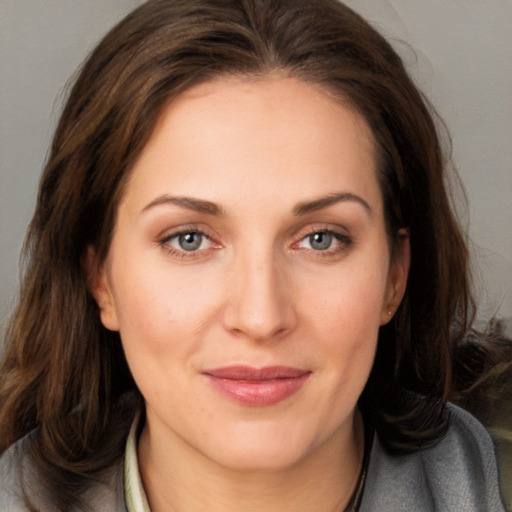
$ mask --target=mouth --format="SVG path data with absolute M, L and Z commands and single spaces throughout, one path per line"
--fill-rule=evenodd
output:
M 263 407 L 277 404 L 299 391 L 311 375 L 311 371 L 292 367 L 282 366 L 263 367 L 259 369 L 246 366 L 233 366 L 209 370 L 202 373 L 209 379 L 212 386 L 228 398 L 241 405 L 256 407 Z

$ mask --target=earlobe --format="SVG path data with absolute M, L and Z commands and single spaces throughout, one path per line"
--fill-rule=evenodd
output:
M 399 240 L 393 254 L 393 259 L 390 266 L 385 299 L 383 303 L 381 314 L 381 325 L 387 324 L 392 318 L 399 306 L 405 293 L 410 265 L 410 238 L 408 230 L 404 228 L 399 231 Z
M 83 259 L 83 267 L 87 277 L 88 287 L 97 304 L 99 309 L 101 322 L 105 328 L 114 331 L 119 330 L 118 321 L 113 297 L 104 263 L 100 265 L 97 262 L 95 249 L 89 245 Z

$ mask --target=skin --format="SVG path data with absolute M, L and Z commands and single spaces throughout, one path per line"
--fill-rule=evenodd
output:
M 392 258 L 385 227 L 382 196 L 377 179 L 371 132 L 362 117 L 313 85 L 282 77 L 253 80 L 231 77 L 199 85 L 182 94 L 166 108 L 150 140 L 135 165 L 121 201 L 109 255 L 92 282 L 104 326 L 120 332 L 128 363 L 146 402 L 147 420 L 138 445 L 140 471 L 152 510 L 220 511 L 261 510 L 326 511 L 343 509 L 356 484 L 363 454 L 362 423 L 355 407 L 373 364 L 379 327 L 388 321 L 404 294 L 409 264 L 409 241 L 404 232 Z M 311 372 L 301 390 L 274 405 L 257 407 L 237 403 L 219 392 L 205 375 L 205 370 L 242 364 L 257 368 L 282 364 Z M 179 232 L 201 242 L 196 250 L 184 251 Z M 319 233 L 328 246 L 320 249 L 311 233 Z

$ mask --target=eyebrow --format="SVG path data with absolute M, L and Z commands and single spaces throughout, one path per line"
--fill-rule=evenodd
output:
M 302 202 L 296 205 L 293 210 L 293 214 L 297 216 L 301 216 L 309 214 L 328 207 L 340 202 L 353 201 L 362 205 L 369 215 L 372 216 L 373 212 L 368 202 L 361 197 L 352 193 L 345 192 L 343 193 L 335 193 L 328 196 L 313 200 L 312 201 Z
M 224 211 L 220 206 L 212 202 L 192 197 L 163 195 L 157 198 L 144 207 L 142 212 L 144 212 L 158 206 L 167 204 L 174 205 L 190 210 L 208 214 L 215 216 L 224 216 Z M 335 193 L 328 196 L 313 200 L 299 203 L 294 207 L 292 213 L 296 216 L 303 216 L 328 207 L 340 202 L 353 201 L 362 205 L 371 217 L 373 212 L 368 202 L 356 194 L 348 193 Z
M 222 208 L 216 204 L 212 202 L 191 197 L 163 195 L 150 202 L 147 206 L 144 207 L 141 213 L 161 205 L 175 205 L 183 208 L 201 213 L 204 213 L 216 216 L 220 216 L 224 215 Z

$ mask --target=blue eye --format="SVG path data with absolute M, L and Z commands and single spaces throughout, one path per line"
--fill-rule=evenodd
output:
M 189 233 L 184 233 L 177 235 L 176 239 L 180 249 L 187 251 L 195 251 L 201 248 L 203 241 L 204 237 L 202 233 L 196 232 L 187 232 Z
M 345 250 L 350 246 L 352 242 L 351 238 L 347 235 L 336 232 L 329 229 L 318 229 L 320 230 L 312 231 L 301 239 L 298 244 L 299 248 L 305 249 L 316 252 L 322 252 L 326 254 L 331 254 L 343 252 Z
M 325 231 L 321 232 L 314 233 L 308 236 L 308 239 L 310 247 L 315 250 L 321 251 L 329 249 L 332 245 L 333 239 L 333 235 L 328 232 Z
M 159 241 L 159 245 L 176 254 L 184 255 L 187 253 L 192 253 L 202 251 L 211 248 L 213 244 L 210 238 L 200 230 L 188 230 L 169 235 Z

